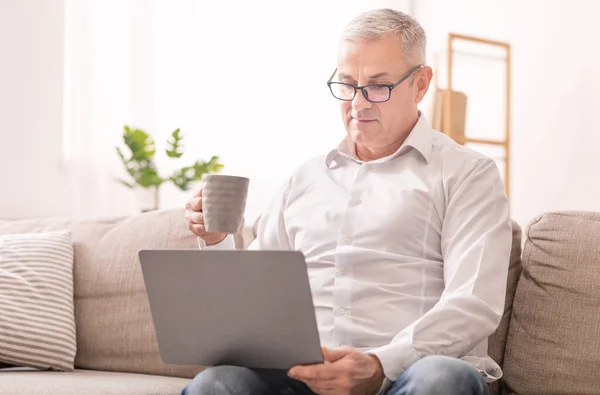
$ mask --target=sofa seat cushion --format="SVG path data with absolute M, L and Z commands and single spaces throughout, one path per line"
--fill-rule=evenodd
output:
M 76 370 L 72 372 L 10 371 L 0 372 L 0 394 L 23 395 L 107 395 L 180 395 L 182 390 L 191 380 L 172 377 L 84 370 Z
M 504 383 L 507 394 L 531 395 L 554 394 L 584 395 L 599 393 L 600 337 L 600 213 L 567 212 L 545 214 L 537 218 L 528 228 L 522 258 L 523 271 L 515 294 L 504 360 Z

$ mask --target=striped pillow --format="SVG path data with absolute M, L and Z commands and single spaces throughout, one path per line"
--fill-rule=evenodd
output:
M 76 349 L 76 339 L 74 313 L 73 280 L 73 248 L 69 231 L 46 233 L 5 235 L 0 237 L 0 362 L 14 365 L 46 370 L 70 371 L 74 370 L 74 361 Z

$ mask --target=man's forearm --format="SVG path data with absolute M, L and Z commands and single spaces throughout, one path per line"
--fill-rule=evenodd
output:
M 390 380 L 395 381 L 403 372 L 420 359 L 432 355 L 444 355 L 458 358 L 466 354 L 495 330 L 501 318 L 502 311 L 497 311 L 489 306 L 475 295 L 458 295 L 444 297 L 427 313 L 395 336 L 391 343 L 368 351 L 379 358 L 386 376 Z

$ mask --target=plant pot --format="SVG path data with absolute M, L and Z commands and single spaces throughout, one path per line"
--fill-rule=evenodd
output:
M 136 207 L 139 212 L 146 212 L 155 210 L 159 208 L 158 199 L 158 189 L 155 187 L 146 188 L 140 187 L 136 187 L 134 190 L 135 197 Z

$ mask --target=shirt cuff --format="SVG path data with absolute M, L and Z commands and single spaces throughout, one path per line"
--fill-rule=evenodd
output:
M 235 244 L 234 235 L 228 234 L 222 241 L 216 244 L 209 246 L 207 246 L 204 240 L 199 237 L 197 237 L 198 248 L 202 250 L 235 250 Z
M 381 364 L 387 380 L 384 381 L 384 387 L 387 381 L 393 382 L 397 380 L 403 372 L 407 370 L 410 366 L 421 359 L 425 355 L 414 350 L 411 340 L 412 335 L 412 331 L 408 331 L 396 337 L 392 343 L 368 351 L 368 353 L 377 356 Z

